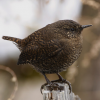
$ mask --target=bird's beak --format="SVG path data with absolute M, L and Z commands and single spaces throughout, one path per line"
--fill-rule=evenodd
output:
M 91 24 L 89 25 L 82 25 L 82 27 L 83 29 L 88 27 L 93 26 Z

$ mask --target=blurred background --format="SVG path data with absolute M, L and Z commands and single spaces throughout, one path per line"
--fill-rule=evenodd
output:
M 76 21 L 83 25 L 89 24 L 93 24 L 94 25 L 90 28 L 85 29 L 82 33 L 83 37 L 83 50 L 81 55 L 77 61 L 70 67 L 65 71 L 60 74 L 66 79 L 71 82 L 72 86 L 72 91 L 76 94 L 83 100 L 100 100 L 100 0 L 90 0 L 92 1 L 86 0 L 0 0 L 0 100 L 10 100 L 15 96 L 14 100 L 43 100 L 41 92 L 40 94 L 40 89 L 41 85 L 45 83 L 45 80 L 43 76 L 37 72 L 29 65 L 23 65 L 17 66 L 17 61 L 20 54 L 20 52 L 18 49 L 12 42 L 3 40 L 2 37 L 4 35 L 20 38 L 24 38 L 31 34 L 33 32 L 40 28 L 44 27 L 45 25 L 49 24 L 58 20 L 71 19 Z M 46 76 L 51 80 L 54 80 L 58 78 L 55 74 L 50 74 Z

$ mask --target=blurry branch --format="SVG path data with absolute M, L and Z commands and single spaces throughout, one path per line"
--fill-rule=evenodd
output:
M 16 82 L 15 83 L 14 89 L 12 93 L 8 99 L 9 100 L 13 100 L 15 96 L 15 94 L 18 89 L 18 81 L 16 76 L 14 72 L 12 72 L 14 71 L 9 68 L 1 65 L 0 66 L 0 70 L 3 70 L 9 73 L 13 76 L 11 80 L 12 82 Z
M 84 59 L 82 63 L 84 66 L 84 67 L 90 66 L 89 65 L 91 61 L 90 60 L 98 56 L 98 55 L 100 51 L 100 38 L 94 42 L 90 50 L 84 57 Z M 85 64 L 86 65 L 84 65 L 84 64 Z
M 92 7 L 98 11 L 98 13 L 96 17 L 93 19 L 89 21 L 91 21 L 93 25 L 97 26 L 100 22 L 100 3 L 97 2 L 93 0 L 81 0 L 83 4 L 86 4 Z M 89 20 L 89 19 L 88 18 L 88 20 Z
M 98 56 L 100 48 L 100 38 L 96 40 L 95 41 L 92 46 L 89 52 L 85 55 L 83 60 L 82 63 L 83 67 L 88 67 L 89 66 L 92 59 Z M 94 19 L 90 19 L 90 21 L 93 25 L 94 26 L 96 27 L 97 26 L 100 24 L 100 3 L 97 2 L 93 0 L 81 0 L 83 4 L 86 4 L 92 7 L 98 11 L 98 13 L 97 15 Z M 89 20 L 89 19 L 88 18 L 88 20 Z
M 100 11 L 99 11 L 97 16 L 93 19 L 92 23 L 95 23 L 93 24 L 98 25 L 100 22 Z
M 93 0 L 81 0 L 83 4 L 86 4 L 92 7 L 97 10 L 98 10 L 98 15 L 92 20 L 91 21 L 93 24 L 98 25 L 99 22 L 100 24 L 100 3 L 97 2 Z
M 100 3 L 97 2 L 93 0 L 81 0 L 83 4 L 86 4 L 93 7 L 93 8 L 98 9 L 100 8 Z
M 71 66 L 68 70 L 68 71 L 65 76 L 66 76 L 66 80 L 67 78 L 71 83 L 72 85 L 75 81 L 75 76 L 77 76 L 78 72 L 78 67 L 77 69 L 78 65 L 77 67 L 77 62 L 78 61 L 74 62 L 73 66 L 72 64 Z

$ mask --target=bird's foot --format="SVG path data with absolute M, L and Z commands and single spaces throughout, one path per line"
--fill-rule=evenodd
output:
M 64 89 L 63 87 L 58 85 L 58 84 L 54 82 L 52 82 L 48 83 L 50 84 L 46 83 L 42 85 L 40 90 L 42 94 L 42 88 L 43 90 L 44 86 L 49 85 L 47 86 L 48 90 L 52 91 L 53 90 L 60 90 L 60 91 Z
M 46 83 L 42 85 L 40 89 L 41 94 L 42 94 L 42 90 L 44 87 L 45 86 L 49 83 Z
M 69 85 L 69 88 L 71 94 L 72 90 L 71 83 L 68 81 L 64 79 L 57 79 L 59 80 L 50 81 L 52 82 L 56 82 L 65 83 Z

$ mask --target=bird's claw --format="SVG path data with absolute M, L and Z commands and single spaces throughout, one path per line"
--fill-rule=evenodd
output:
M 49 83 L 46 83 L 42 85 L 40 89 L 41 94 L 42 94 L 42 90 L 44 87 L 45 86 Z
M 64 79 L 62 81 L 63 83 L 67 83 L 69 86 L 70 94 L 72 91 L 71 83 L 68 81 Z
M 50 91 L 55 90 L 60 90 L 60 91 L 64 89 L 56 83 L 54 82 L 49 83 L 51 84 L 46 83 L 42 85 L 40 90 L 42 95 L 42 90 L 44 87 L 44 86 L 48 85 L 48 87 Z
M 70 94 L 72 91 L 71 83 L 68 81 L 64 79 L 60 80 L 55 80 L 50 82 L 56 82 L 65 83 L 69 85 Z

